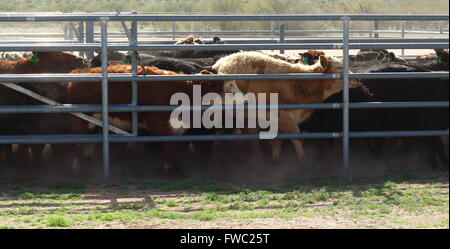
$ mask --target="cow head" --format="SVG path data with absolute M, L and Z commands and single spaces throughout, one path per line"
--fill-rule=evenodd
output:
M 225 44 L 225 42 L 224 42 L 218 37 L 213 37 L 213 43 L 216 44 Z
M 32 57 L 28 59 L 30 67 L 34 68 L 33 73 L 66 73 L 79 68 L 83 68 L 87 66 L 87 61 L 81 57 L 76 56 L 72 54 L 65 52 L 60 52 L 52 51 L 50 52 L 33 52 Z
M 448 66 L 449 60 L 449 50 L 447 49 L 435 49 L 436 55 L 437 55 L 437 59 L 438 63 L 440 63 Z
M 198 45 L 203 44 L 205 43 L 200 39 L 198 38 L 194 40 L 194 44 L 200 44 Z
M 306 65 L 311 65 L 315 64 L 321 55 L 325 55 L 324 51 L 310 50 L 308 51 L 303 53 L 299 53 L 301 62 Z
M 324 69 L 324 73 L 338 73 L 342 74 L 343 72 L 343 64 L 342 60 L 331 56 L 326 56 L 320 55 L 319 60 L 321 64 Z M 351 88 L 355 88 L 360 86 L 361 84 L 359 79 L 350 79 L 349 82 L 349 87 Z M 342 90 L 342 80 L 339 80 L 339 84 L 338 82 L 336 86 L 337 87 L 336 89 Z
M 174 44 L 180 45 L 181 44 L 194 44 L 195 38 L 194 36 L 190 35 L 186 38 L 178 41 Z
M 222 80 L 208 80 L 204 81 L 195 81 L 194 84 L 201 84 L 203 89 L 205 89 L 205 92 L 209 92 L 220 93 L 223 91 L 224 81 Z M 207 70 L 203 70 L 197 75 L 214 75 L 214 73 Z
M 331 56 L 320 55 L 319 57 L 319 61 L 321 65 L 324 69 L 324 73 L 342 73 L 343 71 L 343 64 L 341 60 Z

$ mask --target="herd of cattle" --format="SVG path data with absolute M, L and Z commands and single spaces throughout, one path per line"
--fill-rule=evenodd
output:
M 224 74 L 323 73 L 341 73 L 343 69 L 341 61 L 320 51 L 313 50 L 302 53 L 298 57 L 260 51 L 195 51 L 155 52 L 151 54 L 138 54 L 138 75 Z M 256 93 L 278 93 L 280 104 L 315 103 L 334 103 L 342 101 L 342 79 L 312 80 L 262 80 L 208 81 L 139 82 L 138 105 L 169 105 L 171 95 L 181 92 L 193 97 L 193 85 L 202 85 L 202 95 L 212 92 L 222 94 L 227 92 Z M 433 101 L 449 101 L 449 79 L 413 79 L 382 79 L 350 80 L 350 102 Z M 448 130 L 448 108 L 377 108 L 373 109 L 352 109 L 350 117 L 350 131 Z M 100 54 L 88 60 L 66 52 L 33 52 L 20 59 L 3 53 L 0 62 L 0 74 L 83 73 L 101 73 Z M 69 114 L 0 114 L 0 136 L 16 135 L 69 134 L 84 134 L 97 133 L 101 130 L 87 122 Z M 419 58 L 406 61 L 385 50 L 363 50 L 349 59 L 352 72 L 364 73 L 448 71 L 448 50 L 437 49 L 434 58 Z M 15 154 L 32 156 L 32 166 L 38 168 L 47 165 L 67 165 L 68 170 L 75 174 L 82 168 L 81 158 L 95 157 L 99 147 L 87 144 L 50 144 L 54 162 L 50 163 L 43 159 L 44 144 L 24 144 L 13 150 L 13 145 L 0 145 L 0 166 L 14 165 Z M 342 110 L 279 110 L 279 133 L 314 132 L 338 132 L 342 130 Z M 101 85 L 97 82 L 63 82 L 59 83 L 17 83 L 21 86 L 60 103 L 81 104 L 101 104 Z M 424 137 L 406 141 L 399 138 L 366 138 L 362 139 L 373 157 L 383 157 L 383 153 L 392 145 L 408 147 L 417 142 L 426 144 L 430 164 L 434 167 L 445 166 L 448 170 L 448 137 Z M 159 136 L 187 134 L 255 133 L 253 129 L 195 129 L 176 131 L 169 124 L 170 112 L 143 112 L 139 114 L 139 133 Z M 163 152 L 163 172 L 169 173 L 176 168 L 177 156 L 182 155 L 181 151 L 191 149 L 207 157 L 211 152 L 212 142 L 189 143 L 189 147 L 177 142 L 167 142 L 160 145 Z M 43 105 L 41 102 L 0 84 L 0 106 Z M 131 104 L 131 85 L 124 82 L 109 82 L 109 104 Z M 131 73 L 130 54 L 109 51 L 108 73 Z M 283 140 L 269 140 L 269 146 L 262 145 L 259 149 L 271 151 L 262 154 L 267 155 L 276 163 L 283 155 Z M 110 119 L 112 124 L 124 130 L 131 131 L 131 113 L 111 113 Z M 128 157 L 124 153 L 126 145 L 111 145 L 112 161 Z M 292 143 L 301 165 L 305 154 L 302 140 L 293 138 Z M 225 43 L 219 38 L 214 38 L 212 42 L 204 42 L 189 36 L 176 44 L 198 44 Z M 329 151 L 335 140 L 322 142 L 317 161 Z M 101 118 L 100 114 L 93 114 L 97 118 Z

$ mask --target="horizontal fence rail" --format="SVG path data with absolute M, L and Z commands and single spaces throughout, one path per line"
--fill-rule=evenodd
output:
M 215 31 L 164 31 L 142 32 L 139 33 L 141 38 L 152 38 L 156 36 L 172 36 L 198 35 L 223 35 L 221 36 L 235 35 L 239 36 L 249 34 L 276 35 L 279 35 L 280 31 L 278 30 L 234 30 L 230 31 L 219 30 Z M 389 33 L 421 34 L 448 34 L 448 30 L 400 30 L 349 30 L 350 33 Z M 39 33 L 24 34 L 18 33 L 4 33 L 0 39 L 4 39 L 10 37 L 37 38 L 64 38 L 66 34 L 52 33 L 45 34 Z M 339 30 L 285 30 L 286 35 L 297 35 L 307 33 L 343 33 Z M 127 34 L 123 32 L 111 32 L 107 35 L 112 38 L 123 37 Z M 100 38 L 100 33 L 95 33 L 92 35 L 96 38 Z
M 102 50 L 102 74 L 46 74 L 34 75 L 0 74 L 0 83 L 38 83 L 78 81 L 83 82 L 102 82 L 102 105 L 73 105 L 69 104 L 52 106 L 0 106 L 0 114 L 11 113 L 103 113 L 103 135 L 62 135 L 0 136 L 0 144 L 69 143 L 103 143 L 103 163 L 104 177 L 109 178 L 109 143 L 199 141 L 260 139 L 259 134 L 183 136 L 137 136 L 137 113 L 171 111 L 180 106 L 139 106 L 137 102 L 138 82 L 149 81 L 174 81 L 197 80 L 281 80 L 296 79 L 300 80 L 315 79 L 342 79 L 344 83 L 344 99 L 342 103 L 321 103 L 279 104 L 278 109 L 338 109 L 343 111 L 343 132 L 291 133 L 278 134 L 276 139 L 298 139 L 343 138 L 343 161 L 344 175 L 348 174 L 349 138 L 380 137 L 449 136 L 449 130 L 359 132 L 351 132 L 349 128 L 349 109 L 374 108 L 449 108 L 449 101 L 374 102 L 350 102 L 348 98 L 348 85 L 350 79 L 364 79 L 449 78 L 449 72 L 402 73 L 350 73 L 348 69 L 349 58 L 348 49 L 427 49 L 448 48 L 448 38 L 350 38 L 349 33 L 367 32 L 375 34 L 386 32 L 414 32 L 407 30 L 396 31 L 384 30 L 349 30 L 349 21 L 449 21 L 449 15 L 171 15 L 145 15 L 133 13 L 117 14 L 104 13 L 82 14 L 0 14 L 0 22 L 49 22 L 53 21 L 90 22 L 90 37 L 84 41 L 82 26 L 78 29 L 71 23 L 76 40 L 58 40 L 42 43 L 38 40 L 28 41 L 0 41 L 0 51 L 59 51 L 63 50 L 88 52 Z M 272 74 L 188 75 L 163 76 L 149 75 L 137 75 L 136 55 L 132 55 L 133 74 L 107 74 L 107 51 L 193 51 L 276 50 L 321 49 L 343 50 L 344 69 L 343 73 L 323 74 Z M 200 45 L 174 45 L 173 41 L 138 41 L 137 22 L 143 21 L 307 21 L 311 20 L 334 20 L 343 22 L 343 29 L 329 32 L 342 33 L 343 38 L 317 38 L 285 39 L 284 33 L 307 32 L 325 32 L 318 30 L 285 30 L 282 25 L 279 30 L 246 32 L 268 32 L 281 36 L 268 39 L 229 39 L 228 44 Z M 108 116 L 109 112 L 133 112 L 133 133 L 124 135 L 110 135 L 108 129 Z M 107 95 L 108 82 L 132 82 L 132 104 L 109 105 Z M 111 21 L 121 21 L 125 32 L 107 32 L 107 24 Z M 254 107 L 251 105 L 223 105 L 218 106 L 193 106 L 203 110 L 210 108 L 224 108 L 244 109 Z M 170 32 L 143 32 L 147 35 L 162 34 L 174 35 L 186 33 L 174 31 Z M 94 33 L 92 22 L 101 22 L 101 33 Z M 124 36 L 129 42 L 120 42 L 108 39 L 120 35 Z M 129 31 L 124 21 L 132 21 L 132 27 Z M 218 34 L 235 33 L 238 31 L 223 31 Z M 34 37 L 20 34 L 10 37 Z M 445 30 L 441 29 L 435 32 L 442 34 Z M 204 31 L 199 33 L 213 33 L 216 31 Z M 100 42 L 93 39 L 100 38 Z
M 280 80 L 297 79 L 301 80 L 314 79 L 342 79 L 342 74 L 334 73 L 313 73 L 291 74 L 238 74 L 216 75 L 139 75 L 133 76 L 132 74 L 122 73 L 118 73 L 116 74 L 109 74 L 107 77 L 109 81 L 114 82 L 145 81 L 181 81 L 194 80 L 196 81 L 207 80 Z M 27 75 L 21 74 L 0 74 L 0 82 L 29 82 L 38 83 L 78 81 L 89 82 L 99 82 L 103 77 L 99 74 L 31 74 Z M 399 79 L 412 78 L 449 78 L 449 72 L 420 72 L 398 73 L 388 72 L 386 73 L 350 73 L 348 78 L 357 79 L 384 79 L 395 78 Z
M 162 31 L 142 32 L 139 34 L 143 37 L 155 35 L 178 35 L 199 34 L 203 34 L 226 35 L 231 34 L 235 35 L 250 34 L 278 34 L 281 32 L 278 30 L 219 30 L 215 31 L 211 30 L 209 31 Z M 350 33 L 401 33 L 428 34 L 444 34 L 449 32 L 446 30 L 403 30 L 349 30 Z M 288 34 L 292 34 L 315 33 L 342 33 L 342 30 L 284 30 Z M 112 32 L 107 35 L 111 34 L 112 37 L 126 35 L 122 32 Z M 95 33 L 94 36 L 99 36 L 99 33 Z
M 443 42 L 448 42 L 450 38 L 352 38 L 349 43 L 380 43 L 378 42 L 387 43 L 400 43 L 417 42 L 415 43 L 426 42 L 436 43 Z M 300 38 L 302 39 L 285 38 L 284 42 L 287 43 L 342 43 L 342 38 Z M 225 41 L 229 44 L 262 43 L 272 43 L 279 38 L 264 39 L 266 38 L 260 38 L 258 39 L 228 39 Z M 0 40 L 0 43 L 6 44 L 27 43 L 45 43 L 41 40 Z M 141 44 L 172 44 L 175 42 L 172 40 L 159 40 L 155 41 L 140 41 Z M 66 43 L 77 43 L 77 40 L 51 40 L 51 44 Z M 123 43 L 123 41 L 110 41 L 110 43 Z M 100 41 L 95 41 L 93 42 L 97 43 Z M 207 41 L 209 39 L 204 39 Z
M 126 136 L 110 135 L 109 141 L 113 143 L 144 142 L 179 142 L 202 141 L 216 141 L 239 140 L 253 140 L 260 139 L 260 134 L 240 134 L 238 135 L 194 135 L 172 136 Z M 102 135 L 34 135 L 28 136 L 0 136 L 0 144 L 31 144 L 54 143 L 58 143 L 62 144 L 69 143 L 102 143 Z M 449 136 L 449 130 L 420 130 L 418 131 L 394 131 L 372 132 L 350 132 L 349 138 L 360 138 L 369 137 L 373 138 L 380 137 L 417 137 L 440 136 Z M 343 138 L 343 132 L 315 132 L 313 133 L 281 133 L 277 135 L 276 139 L 320 139 Z
M 323 14 L 325 15 L 315 14 L 310 15 L 302 14 L 285 14 L 281 15 L 273 14 L 234 15 L 160 15 L 138 14 L 60 14 L 56 15 L 52 14 L 37 14 L 33 15 L 21 14 L 0 14 L 0 22 L 16 22 L 43 21 L 47 22 L 52 21 L 99 21 L 103 20 L 112 21 L 290 21 L 313 20 L 341 20 L 347 18 L 353 21 L 373 21 L 377 20 L 388 21 L 405 21 L 409 20 L 420 21 L 438 21 L 449 20 L 449 15 L 414 15 L 416 14 L 404 15 L 378 14 L 377 15 L 355 14 Z
M 189 51 L 193 50 L 208 51 L 222 51 L 245 50 L 274 50 L 278 49 L 293 50 L 326 49 L 342 49 L 343 45 L 342 43 L 336 43 L 332 44 L 325 43 L 321 44 L 248 44 L 208 45 L 144 45 L 132 46 L 123 44 L 114 44 L 108 45 L 108 50 L 115 51 Z M 102 49 L 100 44 L 75 44 L 53 45 L 28 44 L 19 45 L 0 44 L 0 51 L 59 51 L 63 50 L 72 51 L 89 51 Z M 349 49 L 388 49 L 386 48 L 395 49 L 431 49 L 448 48 L 448 43 L 409 43 L 405 44 L 391 43 L 379 43 L 375 44 L 357 43 L 353 43 L 349 45 Z
M 65 104 L 60 106 L 37 105 L 11 106 L 0 106 L 0 114 L 5 113 L 74 113 L 85 112 L 90 113 L 101 112 L 102 106 L 100 105 L 90 105 L 86 104 L 82 105 Z M 256 108 L 258 105 L 217 105 L 211 106 L 207 105 L 195 106 L 197 105 L 181 106 L 137 106 L 124 104 L 122 105 L 109 105 L 110 107 L 109 112 L 157 112 L 172 111 L 176 109 L 181 110 L 188 110 L 197 109 L 204 110 L 208 109 L 213 110 L 218 109 L 222 110 L 231 109 L 237 110 L 242 109 Z M 445 107 L 449 107 L 449 102 L 443 101 L 431 101 L 427 102 L 423 101 L 413 101 L 409 102 L 353 102 L 349 103 L 349 109 L 356 109 L 389 108 L 422 108 Z M 279 109 L 343 109 L 343 103 L 306 103 L 304 104 L 280 104 L 276 106 Z M 271 105 L 267 105 L 267 108 L 276 107 Z

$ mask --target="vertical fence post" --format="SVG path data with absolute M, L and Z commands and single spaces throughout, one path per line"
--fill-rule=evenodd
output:
M 348 178 L 349 174 L 349 24 L 350 18 L 346 15 L 343 19 L 343 176 Z
M 403 20 L 401 23 L 401 38 L 405 38 L 405 24 L 406 24 Z M 405 50 L 406 49 L 402 48 L 401 55 L 404 60 L 405 54 Z
M 176 39 L 175 33 L 176 31 L 176 22 L 172 22 L 172 40 L 175 41 Z
M 78 25 L 78 30 L 79 36 L 77 37 L 79 42 L 80 43 L 84 43 L 85 38 L 84 40 L 85 35 L 84 34 L 84 22 L 82 21 L 80 21 Z M 85 53 L 81 51 L 80 50 L 79 55 L 84 57 Z
M 136 81 L 132 81 L 132 105 L 137 106 L 138 104 L 138 85 Z M 137 21 L 133 21 L 131 25 L 131 33 L 133 38 L 134 44 L 131 45 L 137 46 L 138 44 L 138 30 Z M 138 134 L 138 113 L 136 112 L 132 112 L 132 134 L 135 136 L 139 135 Z M 133 77 L 138 75 L 137 70 L 137 56 L 136 58 L 137 53 L 133 52 L 132 51 L 131 57 L 132 69 L 132 73 Z M 132 14 L 137 14 L 137 12 L 132 10 Z
M 68 27 L 69 26 L 65 25 L 63 27 L 63 31 L 64 35 L 63 33 L 64 39 L 64 40 L 68 40 Z M 1 33 L 1 29 L 0 31 Z
M 74 36 L 74 32 L 71 24 L 70 23 L 67 25 L 68 33 L 68 40 L 72 41 L 74 37 L 72 36 Z
M 94 22 L 92 21 L 87 21 L 86 24 L 86 43 L 93 43 L 94 41 Z M 86 52 L 86 55 L 89 59 L 94 57 L 94 51 L 90 51 Z
M 108 50 L 107 45 L 108 47 L 107 34 L 107 22 L 108 18 L 104 17 L 101 20 L 101 54 L 102 76 L 102 119 L 103 125 L 102 129 L 103 133 L 103 178 L 108 181 L 110 173 L 109 160 L 109 134 L 108 125 L 109 127 L 108 121 L 109 117 L 108 110 L 108 66 L 107 62 Z
M 374 38 L 379 38 L 379 32 L 378 34 L 379 28 L 379 23 L 378 21 L 374 21 L 374 33 L 375 31 L 374 36 Z
M 272 21 L 270 23 L 271 29 L 270 27 L 271 31 L 271 37 L 276 37 L 275 27 L 275 23 L 276 22 Z
M 284 43 L 285 39 L 285 24 L 284 22 L 280 22 L 279 29 L 279 43 Z M 284 49 L 280 49 L 280 54 L 284 54 L 285 52 L 285 50 Z

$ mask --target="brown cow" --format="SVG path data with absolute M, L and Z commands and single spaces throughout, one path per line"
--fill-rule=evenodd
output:
M 0 74 L 29 74 L 52 73 L 67 73 L 74 69 L 84 67 L 87 62 L 82 58 L 66 52 L 33 52 L 33 56 L 29 58 L 21 59 L 17 61 L 8 61 L 0 60 Z M 51 133 L 55 134 L 54 126 L 58 126 L 61 123 L 55 120 L 62 117 L 57 114 L 6 114 L 0 116 L 0 134 L 12 135 L 23 134 L 45 134 Z M 62 102 L 65 94 L 65 87 L 57 83 L 18 83 L 23 87 L 55 100 Z M 31 105 L 42 104 L 41 102 L 0 85 L 0 105 Z M 35 158 L 40 158 L 44 145 L 36 145 L 24 146 L 20 145 L 19 150 L 25 150 L 30 146 Z M 1 145 L 0 150 L 1 155 L 1 149 L 5 149 L 5 157 L 10 161 L 12 154 L 11 145 Z
M 192 82 L 193 81 L 175 81 L 171 82 L 139 82 L 138 105 L 170 105 L 170 98 L 176 93 L 186 93 L 192 100 L 193 90 L 193 84 L 201 85 L 203 94 L 210 92 L 221 93 L 223 86 L 223 81 Z M 139 114 L 139 127 L 154 135 L 165 136 L 183 134 L 186 130 L 172 128 L 169 122 L 171 112 L 147 112 Z M 101 84 L 98 82 L 85 83 L 81 82 L 70 82 L 67 89 L 68 102 L 72 104 L 101 104 Z M 109 82 L 109 104 L 131 104 L 131 86 L 130 82 Z M 173 170 L 175 163 L 174 157 L 177 153 L 178 144 L 174 142 L 163 143 L 164 155 L 164 172 L 168 173 L 168 169 Z M 111 123 L 123 129 L 130 130 L 131 113 L 111 113 L 110 116 Z M 150 66 L 145 68 L 139 67 L 138 74 L 141 75 L 147 74 L 152 75 L 179 75 L 171 71 L 161 70 L 155 67 Z M 88 122 L 78 119 L 73 119 L 71 133 L 86 133 L 90 130 Z M 115 65 L 108 68 L 108 73 L 131 73 L 131 66 L 123 65 Z M 72 73 L 82 74 L 83 73 L 100 73 L 102 68 L 90 68 L 72 71 Z M 78 146 L 71 157 L 72 163 L 76 163 L 75 159 L 81 154 L 81 148 Z M 101 118 L 100 113 L 94 116 Z M 71 166 L 77 168 L 74 164 Z
M 29 58 L 21 59 L 17 61 L 10 61 L 0 60 L 0 74 L 28 74 L 51 73 L 64 73 L 69 72 L 74 69 L 84 67 L 86 61 L 82 58 L 66 52 L 33 52 L 33 56 Z
M 175 44 L 178 45 L 186 44 L 190 45 L 195 44 L 203 44 L 203 41 L 197 38 L 197 40 L 193 35 L 189 35 L 189 36 L 183 39 L 176 42 Z
M 328 97 L 342 90 L 343 84 L 341 79 L 331 79 L 329 80 L 241 80 L 225 82 L 224 91 L 227 92 L 257 93 L 278 93 L 278 104 L 284 104 L 311 103 L 319 103 L 324 101 Z M 213 67 L 218 73 L 227 74 L 251 74 L 255 73 L 262 74 L 285 73 L 342 73 L 342 63 L 330 57 L 320 56 L 319 61 L 313 65 L 293 64 L 276 59 L 270 57 L 257 52 L 241 52 L 223 58 L 216 63 Z M 281 132 L 290 133 L 296 133 L 300 132 L 298 125 L 309 117 L 313 111 L 304 109 L 297 110 L 279 110 L 278 119 L 278 127 Z M 272 160 L 278 161 L 282 145 L 282 140 L 272 140 Z M 303 157 L 304 153 L 301 140 L 291 140 L 295 147 L 299 160 Z M 355 80 L 350 83 L 352 88 L 360 85 Z
M 214 60 L 214 61 L 223 56 L 237 52 L 238 51 L 226 51 L 228 50 L 220 51 L 198 51 L 192 50 L 194 51 L 177 51 L 170 53 L 172 54 L 167 56 L 171 57 L 182 58 L 208 58 L 219 57 Z M 186 38 L 178 41 L 174 44 L 179 45 L 205 45 L 212 44 L 210 45 L 221 44 L 227 44 L 223 41 L 218 37 L 214 37 L 212 41 L 203 41 L 191 35 Z
M 174 44 L 179 45 L 185 44 L 185 45 L 204 44 L 226 44 L 218 37 L 213 37 L 213 40 L 211 41 L 204 41 L 198 38 L 196 38 L 192 35 L 189 35 L 188 37 L 178 41 Z

